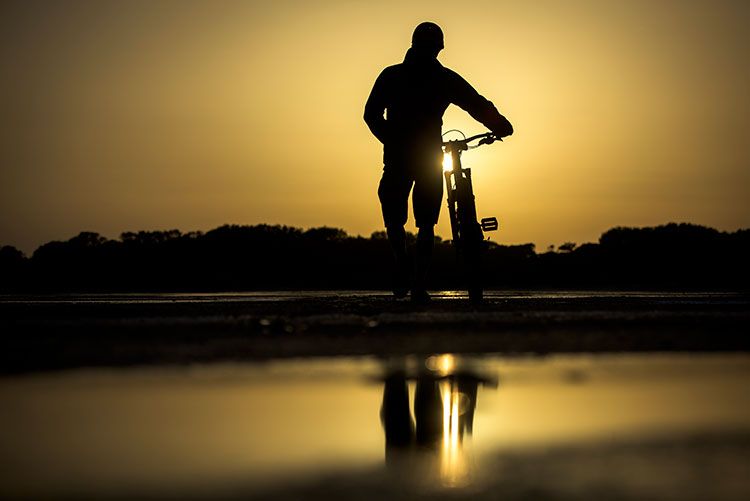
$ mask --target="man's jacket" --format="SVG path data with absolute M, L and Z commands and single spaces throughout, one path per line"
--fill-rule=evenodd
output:
M 371 131 L 384 145 L 384 162 L 386 166 L 397 164 L 428 161 L 440 154 L 442 117 L 449 104 L 455 104 L 463 109 L 497 135 L 503 137 L 513 133 L 512 125 L 501 115 L 493 104 L 481 95 L 465 80 L 455 72 L 442 66 L 436 58 L 409 49 L 403 63 L 385 68 L 378 77 L 365 106 L 364 118 Z

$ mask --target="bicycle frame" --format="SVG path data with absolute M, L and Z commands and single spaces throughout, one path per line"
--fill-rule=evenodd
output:
M 444 152 L 451 155 L 452 169 L 444 172 L 447 192 L 447 201 L 453 241 L 459 261 L 463 261 L 467 277 L 469 297 L 476 302 L 481 301 L 483 291 L 481 281 L 481 260 L 484 244 L 483 232 L 496 230 L 499 226 L 495 217 L 481 219 L 481 224 L 477 219 L 475 199 L 470 168 L 463 168 L 461 164 L 461 153 L 471 148 L 469 145 L 472 141 L 479 140 L 477 147 L 483 144 L 490 144 L 499 138 L 490 133 L 485 133 L 461 140 L 449 141 L 443 143 Z

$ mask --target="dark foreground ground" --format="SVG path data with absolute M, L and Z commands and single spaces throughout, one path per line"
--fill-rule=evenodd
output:
M 539 354 L 573 352 L 712 351 L 747 351 L 750 345 L 750 295 L 737 293 L 491 292 L 481 307 L 473 307 L 466 298 L 449 292 L 437 294 L 430 305 L 416 308 L 407 301 L 396 301 L 385 293 L 351 292 L 346 293 L 310 292 L 188 295 L 80 295 L 32 297 L 0 296 L 1 371 L 10 373 L 92 366 L 122 366 L 148 364 L 181 364 L 216 361 L 248 361 L 275 358 L 352 355 L 384 356 L 411 353 L 462 353 Z

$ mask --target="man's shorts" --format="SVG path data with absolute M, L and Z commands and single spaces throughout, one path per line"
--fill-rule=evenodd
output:
M 413 186 L 413 193 L 412 197 L 413 211 L 417 227 L 430 226 L 437 224 L 443 195 L 443 181 L 442 166 L 438 163 L 427 168 L 416 169 L 400 168 L 400 165 L 386 165 L 378 189 L 378 194 L 381 205 L 384 222 L 386 227 L 406 225 L 408 216 L 408 198 Z

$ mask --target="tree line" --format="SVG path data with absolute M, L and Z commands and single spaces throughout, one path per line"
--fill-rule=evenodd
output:
M 12 246 L 0 246 L 0 291 L 7 293 L 290 290 L 337 289 L 389 289 L 391 274 L 390 250 L 384 232 L 375 232 L 370 237 L 352 236 L 338 228 L 322 227 L 305 230 L 287 226 L 261 224 L 251 226 L 225 225 L 206 232 L 154 231 L 125 232 L 117 239 L 108 239 L 96 233 L 84 232 L 66 241 L 52 241 L 41 246 L 28 257 Z M 539 253 L 533 244 L 501 245 L 488 241 L 483 265 L 488 288 L 539 288 L 716 289 L 747 290 L 750 276 L 750 228 L 727 233 L 699 225 L 670 223 L 662 226 L 639 228 L 615 227 L 602 234 L 598 242 L 579 245 L 569 242 Z M 462 288 L 462 277 L 451 242 L 437 237 L 431 275 L 431 288 Z

